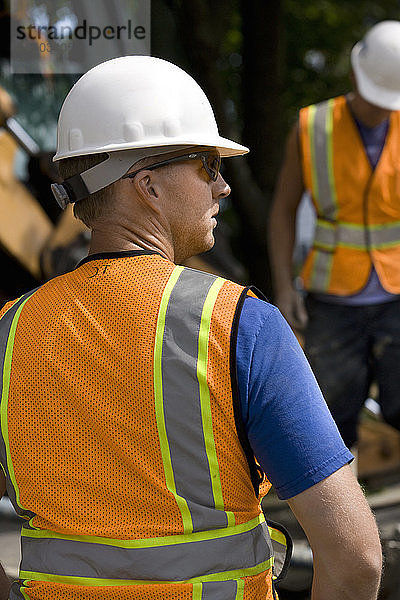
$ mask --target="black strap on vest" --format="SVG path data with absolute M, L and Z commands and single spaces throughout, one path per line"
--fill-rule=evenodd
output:
M 258 498 L 260 485 L 264 479 L 265 475 L 261 467 L 256 463 L 253 451 L 250 445 L 242 416 L 241 404 L 239 395 L 237 371 L 236 352 L 239 321 L 244 302 L 250 289 L 259 299 L 267 301 L 266 297 L 255 286 L 247 286 L 243 291 L 237 304 L 233 321 L 230 344 L 230 366 L 234 415 L 237 433 L 248 463 L 252 483 L 256 497 Z

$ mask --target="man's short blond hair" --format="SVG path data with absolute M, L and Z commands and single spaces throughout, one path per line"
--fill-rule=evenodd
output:
M 75 217 L 81 220 L 87 227 L 91 228 L 95 220 L 100 217 L 109 203 L 112 202 L 112 183 L 104 188 L 93 193 L 88 197 L 75 203 L 73 208 Z M 100 153 L 83 156 L 66 158 L 59 161 L 59 172 L 63 180 L 81 173 L 102 162 L 109 157 L 107 153 Z

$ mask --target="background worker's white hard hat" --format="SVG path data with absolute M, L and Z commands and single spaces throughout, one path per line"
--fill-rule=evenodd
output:
M 66 98 L 59 115 L 56 161 L 64 158 L 106 152 L 145 148 L 187 146 L 217 147 L 222 157 L 248 153 L 248 148 L 220 136 L 212 109 L 206 96 L 198 84 L 184 71 L 166 60 L 145 56 L 127 56 L 110 60 L 93 68 L 80 78 Z
M 354 46 L 351 55 L 351 61 L 359 93 L 367 101 L 379 107 L 391 110 L 400 110 L 400 21 L 382 21 L 370 29 L 361 41 Z

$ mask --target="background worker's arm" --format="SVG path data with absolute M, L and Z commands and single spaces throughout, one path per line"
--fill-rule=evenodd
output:
M 292 275 L 292 259 L 295 240 L 296 214 L 304 189 L 298 140 L 298 124 L 296 123 L 289 134 L 286 145 L 285 155 L 278 178 L 273 204 L 269 220 L 269 238 L 270 256 L 275 292 L 275 302 L 291 326 L 296 329 L 303 329 L 307 321 L 307 316 L 302 298 L 298 292 L 293 288 Z
M 0 600 L 7 600 L 9 596 L 9 591 L 11 586 L 10 582 L 4 570 L 0 563 Z M 6 489 L 6 482 L 4 474 L 0 467 L 0 500 L 5 493 Z
M 359 485 L 350 468 L 346 465 L 325 479 L 289 500 L 288 504 L 305 531 L 313 551 L 314 561 L 314 576 L 311 600 L 376 600 L 382 568 L 381 546 L 375 520 Z

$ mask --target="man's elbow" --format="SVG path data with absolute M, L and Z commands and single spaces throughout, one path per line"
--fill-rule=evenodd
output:
M 382 576 L 383 562 L 381 545 L 379 541 L 363 546 L 359 547 L 357 552 L 343 561 L 342 570 L 342 579 L 344 589 L 353 590 L 369 589 L 371 591 L 378 590 Z M 348 597 L 352 597 L 351 593 Z
M 363 573 L 364 577 L 368 577 L 372 580 L 376 580 L 379 582 L 381 578 L 383 565 L 382 551 L 380 541 L 374 547 L 369 549 L 365 552 L 361 552 L 360 569 Z

